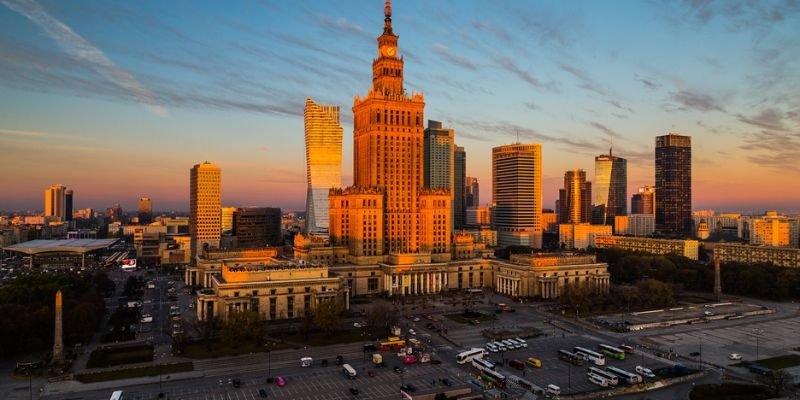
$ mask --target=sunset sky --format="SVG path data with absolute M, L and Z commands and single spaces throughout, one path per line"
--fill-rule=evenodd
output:
M 59 182 L 75 190 L 75 208 L 105 209 L 115 203 L 133 211 L 137 197 L 152 197 L 155 210 L 188 210 L 189 171 L 193 164 L 208 160 L 223 168 L 223 205 L 272 206 L 302 211 L 305 201 L 303 110 L 305 98 L 341 106 L 344 131 L 343 184 L 352 181 L 352 97 L 366 94 L 371 84 L 371 62 L 377 55 L 376 39 L 383 27 L 383 1 L 123 2 L 0 0 L 0 210 L 42 210 L 44 189 Z M 654 137 L 672 132 L 693 136 L 693 208 L 729 211 L 800 210 L 800 2 L 719 0 L 663 1 L 393 1 L 393 25 L 405 63 L 406 89 L 425 92 L 427 119 L 439 120 L 456 130 L 456 142 L 467 150 L 467 175 L 479 178 L 482 204 L 491 202 L 491 147 L 517 141 L 543 144 L 544 205 L 552 209 L 566 169 L 583 168 L 593 180 L 595 155 L 606 153 L 613 139 L 614 154 L 628 159 L 628 192 L 654 181 Z

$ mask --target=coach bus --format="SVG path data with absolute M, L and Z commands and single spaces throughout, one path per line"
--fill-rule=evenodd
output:
M 558 355 L 560 360 L 566 361 L 572 363 L 573 365 L 580 366 L 584 364 L 582 357 L 574 353 L 570 352 L 566 350 L 559 350 Z
M 588 349 L 581 347 L 576 347 L 573 349 L 574 353 L 575 353 L 596 365 L 600 366 L 605 365 L 605 358 L 603 355 Z
M 492 363 L 483 359 L 479 358 L 473 358 L 471 361 L 473 366 L 480 370 L 487 369 L 494 370 L 496 366 Z
M 623 379 L 626 383 L 630 384 L 634 384 L 641 383 L 643 380 L 642 376 L 637 374 L 626 371 L 616 367 L 610 366 L 612 367 L 607 367 L 607 370 L 612 373 Z
M 456 357 L 456 361 L 460 364 L 464 364 L 470 362 L 472 359 L 477 358 L 481 359 L 485 356 L 486 352 L 484 349 L 478 348 L 472 348 L 472 349 L 459 353 Z
M 619 360 L 624 360 L 625 356 L 625 351 L 619 348 L 604 344 L 599 344 L 598 348 L 602 353 L 611 358 Z
M 607 380 L 610 386 L 618 386 L 619 382 L 618 376 L 610 372 L 594 367 L 589 367 L 588 372 L 592 374 L 599 376 Z
M 497 386 L 505 386 L 506 382 L 506 377 L 498 372 L 488 369 L 484 369 L 486 370 L 481 370 L 481 374 L 487 382 L 493 382 Z

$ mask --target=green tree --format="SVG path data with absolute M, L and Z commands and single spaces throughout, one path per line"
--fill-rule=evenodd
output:
M 313 311 L 313 317 L 315 326 L 325 334 L 328 335 L 335 333 L 341 325 L 341 315 L 342 311 L 338 302 L 334 300 L 327 300 L 319 303 Z
M 584 313 L 588 312 L 593 303 L 594 291 L 590 284 L 587 282 L 571 282 L 563 288 L 559 298 L 559 302 L 572 308 L 576 308 Z
M 644 306 L 661 307 L 674 305 L 675 301 L 672 289 L 665 283 L 655 279 L 644 279 L 636 284 L 638 292 L 639 304 Z
M 229 317 L 222 326 L 221 334 L 223 341 L 235 347 L 242 343 L 261 343 L 264 339 L 264 333 L 263 324 L 260 320 L 258 313 L 252 310 L 235 311 L 227 316 Z

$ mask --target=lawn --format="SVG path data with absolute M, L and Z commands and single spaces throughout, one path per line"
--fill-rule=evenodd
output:
M 193 362 L 184 362 L 182 363 L 168 364 L 108 371 L 96 373 L 82 374 L 75 375 L 76 380 L 83 383 L 91 383 L 115 380 L 135 378 L 151 376 L 165 375 L 175 373 L 193 371 Z
M 772 370 L 777 370 L 792 367 L 800 364 L 800 355 L 791 354 L 765 359 L 760 359 L 757 363 L 763 366 Z
M 234 356 L 253 353 L 266 352 L 268 348 L 262 343 L 240 343 L 235 347 L 223 342 L 216 341 L 211 344 L 210 349 L 205 342 L 199 342 L 190 343 L 186 344 L 181 356 L 186 358 L 199 359 L 214 358 L 226 356 Z M 282 343 L 275 343 L 271 346 L 271 350 L 280 350 L 297 347 Z
M 449 319 L 455 322 L 462 323 L 468 323 L 473 320 L 477 320 L 481 322 L 492 321 L 498 319 L 492 314 L 486 314 L 475 312 L 467 312 L 469 313 L 454 314 L 444 315 Z
M 97 368 L 144 362 L 148 362 L 153 360 L 153 346 L 149 345 L 138 345 L 136 346 L 130 346 L 111 348 L 99 349 L 92 352 L 87 363 L 87 368 Z
M 727 383 L 719 385 L 699 385 L 694 388 L 690 394 L 690 400 L 762 400 L 771 398 L 766 387 L 757 385 L 752 385 Z

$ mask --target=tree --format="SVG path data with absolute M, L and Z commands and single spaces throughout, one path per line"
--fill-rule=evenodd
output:
M 316 307 L 313 312 L 314 323 L 324 334 L 329 335 L 335 333 L 341 325 L 341 308 L 338 302 L 334 300 L 328 300 L 324 301 L 321 301 Z
M 558 301 L 566 305 L 577 309 L 583 312 L 587 312 L 593 303 L 593 298 L 594 290 L 588 282 L 572 282 L 564 286 Z
M 220 321 L 217 317 L 207 320 L 198 320 L 194 322 L 192 326 L 200 340 L 206 343 L 206 347 L 209 351 L 213 349 L 213 339 L 217 334 L 220 328 Z
M 263 342 L 264 336 L 263 324 L 260 320 L 258 313 L 252 310 L 244 310 L 234 312 L 228 315 L 228 318 L 222 326 L 221 334 L 224 342 L 231 344 L 235 347 L 244 342 L 257 343 Z
M 779 397 L 786 387 L 792 383 L 792 376 L 783 370 L 774 370 L 768 374 L 763 376 L 762 381 L 765 384 L 773 391 L 773 396 Z
M 366 314 L 365 322 L 368 328 L 373 329 L 378 327 L 385 326 L 390 323 L 391 313 L 389 309 L 384 302 L 373 304 Z
M 639 305 L 658 307 L 673 305 L 675 301 L 672 290 L 668 285 L 661 281 L 654 279 L 645 279 L 636 284 L 639 296 Z

